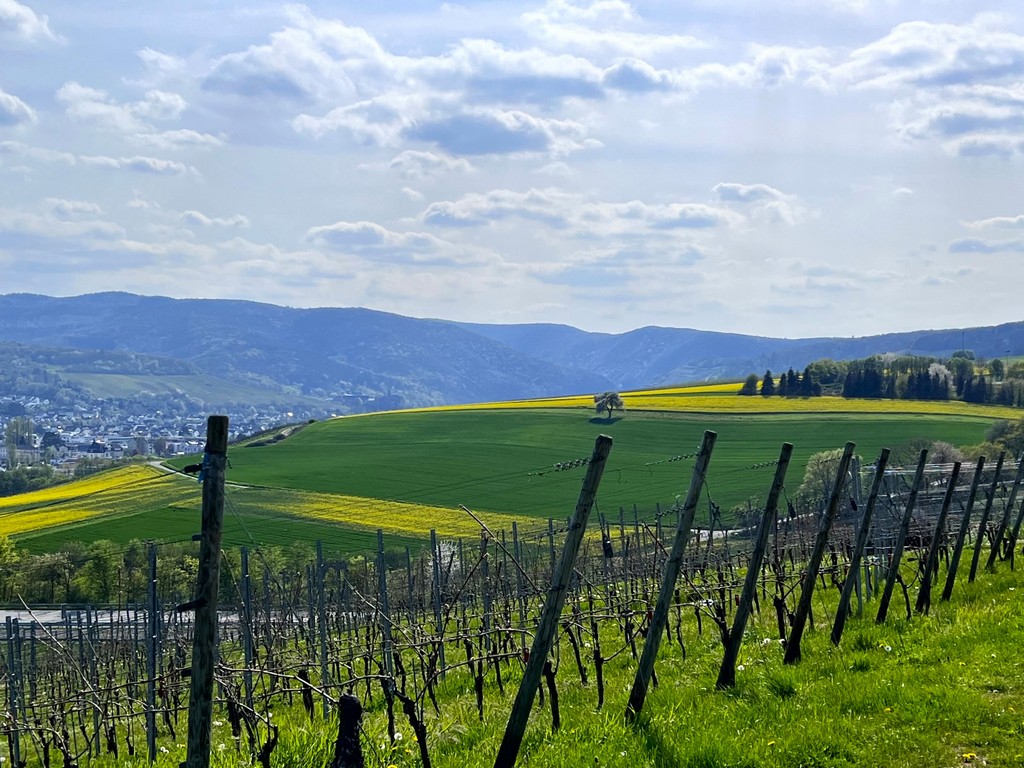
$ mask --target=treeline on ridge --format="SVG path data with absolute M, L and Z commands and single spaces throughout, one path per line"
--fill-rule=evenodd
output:
M 776 378 L 769 369 L 760 379 L 755 373 L 748 376 L 738 394 L 746 396 L 812 397 L 828 394 L 854 398 L 946 401 L 955 400 L 972 403 L 1024 407 L 1024 361 L 1007 365 L 998 357 L 988 361 L 978 360 L 970 350 L 956 352 L 947 359 L 889 353 L 850 361 L 818 360 L 806 366 L 802 374 L 790 369 Z

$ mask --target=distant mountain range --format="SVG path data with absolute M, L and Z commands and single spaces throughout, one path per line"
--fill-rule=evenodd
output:
M 377 406 L 402 407 L 526 398 L 675 384 L 803 367 L 817 358 L 852 359 L 890 351 L 943 357 L 964 347 L 983 357 L 1024 354 L 1024 322 L 989 327 L 920 331 L 855 338 L 782 339 L 686 329 L 647 327 L 621 334 L 592 333 L 559 324 L 487 325 L 412 318 L 360 308 L 297 309 L 246 301 L 175 299 L 118 293 L 106 293 L 64 298 L 27 294 L 0 295 L 0 339 L 34 349 L 123 352 L 160 360 L 159 365 L 128 356 L 135 376 L 141 367 L 156 378 L 166 371 L 193 371 L 251 391 L 255 387 L 281 394 L 313 398 L 343 410 L 372 399 Z M 118 354 L 102 361 L 105 373 L 116 373 Z

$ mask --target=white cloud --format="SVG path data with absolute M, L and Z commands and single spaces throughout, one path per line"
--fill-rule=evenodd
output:
M 1024 36 L 992 27 L 983 15 L 968 24 L 935 23 L 926 21 L 916 21 L 899 24 L 884 37 L 852 52 L 847 62 L 835 69 L 834 75 L 856 87 L 890 89 L 900 86 L 932 88 L 988 83 L 1021 76 L 1024 72 Z
M 452 265 L 466 265 L 487 260 L 478 252 L 458 248 L 430 234 L 415 232 L 399 232 L 391 230 L 373 222 L 363 221 L 348 222 L 342 221 L 330 225 L 314 227 L 307 231 L 305 240 L 338 252 L 358 255 L 372 260 L 397 263 Z
M 472 164 L 464 158 L 458 158 L 444 154 L 414 150 L 406 150 L 395 156 L 388 164 L 389 169 L 407 178 L 420 179 L 453 172 L 469 172 L 473 170 Z
M 541 9 L 524 13 L 520 18 L 525 31 L 547 45 L 559 49 L 632 56 L 655 56 L 706 47 L 707 42 L 691 35 L 645 31 L 638 15 L 630 4 L 616 0 L 601 0 L 584 5 L 558 0 L 550 0 Z
M 76 158 L 74 154 L 67 152 L 31 146 L 20 142 L 7 140 L 9 141 L 0 141 L 0 155 L 20 156 L 44 162 L 58 162 L 70 165 L 76 164 Z
M 809 213 L 806 208 L 799 204 L 795 197 L 763 183 L 748 184 L 721 182 L 712 189 L 719 201 L 738 205 L 749 206 L 752 218 L 762 222 L 795 225 L 806 217 Z
M 35 111 L 19 98 L 0 89 L 0 127 L 35 123 L 37 119 Z
M 978 220 L 963 222 L 964 226 L 975 229 L 1024 229 L 1024 214 L 1013 216 L 999 216 Z
M 1024 238 L 1011 240 L 993 241 L 974 238 L 967 238 L 951 242 L 948 247 L 949 253 L 966 254 L 1024 253 Z
M 716 185 L 713 190 L 720 201 L 727 202 L 748 203 L 787 199 L 786 195 L 778 190 L 765 184 L 758 183 L 749 185 L 723 182 Z
M 57 92 L 57 98 L 66 105 L 67 114 L 74 119 L 129 133 L 141 133 L 151 131 L 150 120 L 165 121 L 177 119 L 187 107 L 187 102 L 179 94 L 158 90 L 149 90 L 140 101 L 121 103 L 116 102 L 104 91 L 84 86 L 72 81 L 64 84 Z
M 183 175 L 189 173 L 196 175 L 200 174 L 197 170 L 178 161 L 142 156 L 124 157 L 116 158 L 108 156 L 81 156 L 77 159 L 84 165 L 119 170 L 126 170 L 141 173 L 170 176 Z
M 9 39 L 21 42 L 30 43 L 59 41 L 61 39 L 50 29 L 47 15 L 40 15 L 27 6 L 13 0 L 0 0 L 0 39 Z
M 248 227 L 250 223 L 248 218 L 244 215 L 238 214 L 228 217 L 209 217 L 199 211 L 193 210 L 187 210 L 180 214 L 180 219 L 187 224 L 194 226 L 209 227 L 243 228 Z
M 55 198 L 47 198 L 44 202 L 48 205 L 50 210 L 55 217 L 63 221 L 67 221 L 82 215 L 93 215 L 102 213 L 101 207 L 95 203 L 84 201 L 70 200 Z
M 153 133 L 144 133 L 136 134 L 130 137 L 133 142 L 143 145 L 152 146 L 164 151 L 179 151 L 193 149 L 210 149 L 224 146 L 225 142 L 223 138 L 209 134 L 187 129 L 179 129 Z
M 740 225 L 744 218 L 724 208 L 698 203 L 650 204 L 636 200 L 623 203 L 594 201 L 575 194 L 556 189 L 531 189 L 525 192 L 495 190 L 482 194 L 469 194 L 456 201 L 434 202 L 420 216 L 426 224 L 449 227 L 475 227 L 502 221 L 518 219 L 539 223 L 574 236 L 584 237 L 639 234 L 656 235 L 659 231 L 680 230 L 703 230 Z

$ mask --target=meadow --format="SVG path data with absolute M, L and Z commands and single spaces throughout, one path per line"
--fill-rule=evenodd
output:
M 627 409 L 608 418 L 595 415 L 591 396 L 401 411 L 340 418 L 306 425 L 284 439 L 231 446 L 224 536 L 226 544 L 272 544 L 321 539 L 330 552 L 357 552 L 372 546 L 378 526 L 400 545 L 420 546 L 431 528 L 446 537 L 474 536 L 479 527 L 459 506 L 467 506 L 496 529 L 508 529 L 513 521 L 532 528 L 568 516 L 582 470 L 572 462 L 587 455 L 597 433 L 611 434 L 615 443 L 597 502 L 599 513 L 612 520 L 636 514 L 646 519 L 672 506 L 686 485 L 685 460 L 708 428 L 720 435 L 709 473 L 706 504 L 698 515 L 698 524 L 707 524 L 713 504 L 730 521 L 730 509 L 763 496 L 770 481 L 771 467 L 782 440 L 796 445 L 786 494 L 798 489 L 809 456 L 854 441 L 865 465 L 872 462 L 882 447 L 898 448 L 914 441 L 943 440 L 957 445 L 978 444 L 995 418 L 1006 417 L 1005 410 L 964 404 L 822 398 L 796 399 L 734 396 L 737 383 L 623 393 Z M 186 542 L 198 526 L 199 492 L 195 481 L 150 467 L 134 467 L 85 482 L 0 501 L 0 535 L 11 535 L 32 551 L 49 551 L 70 541 L 106 539 L 122 543 L 134 538 Z M 196 459 L 186 457 L 169 462 L 179 468 Z

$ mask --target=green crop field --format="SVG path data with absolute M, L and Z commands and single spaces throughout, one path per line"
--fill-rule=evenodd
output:
M 807 458 L 814 452 L 841 447 L 852 440 L 866 462 L 872 461 L 883 447 L 895 448 L 917 438 L 964 444 L 979 444 L 991 421 L 974 417 L 921 415 L 704 415 L 632 412 L 610 423 L 580 409 L 510 409 L 506 410 L 397 413 L 334 420 L 311 425 L 294 436 L 271 445 L 230 449 L 231 481 L 450 507 L 463 504 L 472 509 L 526 516 L 564 518 L 573 510 L 583 470 L 553 472 L 550 465 L 588 456 L 598 433 L 609 433 L 615 441 L 598 497 L 599 509 L 609 514 L 623 507 L 652 511 L 656 503 L 671 505 L 676 495 L 686 491 L 691 461 L 666 462 L 667 458 L 694 452 L 705 429 L 719 433 L 708 479 L 709 496 L 724 509 L 767 492 L 773 470 L 769 467 L 749 469 L 752 465 L 775 460 L 784 440 L 796 446 L 787 486 L 793 492 L 800 484 Z
M 897 449 L 914 440 L 942 440 L 958 445 L 979 444 L 993 419 L 970 413 L 893 413 L 888 402 L 878 400 L 878 413 L 806 412 L 809 402 L 799 401 L 799 412 L 766 414 L 632 410 L 611 420 L 596 418 L 589 407 L 551 407 L 547 400 L 544 407 L 502 407 L 383 413 L 308 424 L 288 437 L 258 446 L 234 445 L 230 448 L 224 544 L 285 544 L 298 540 L 321 539 L 330 551 L 351 553 L 373 548 L 377 527 L 386 530 L 388 546 L 420 545 L 432 528 L 449 538 L 476 536 L 478 525 L 458 507 L 465 504 L 496 529 L 566 518 L 576 503 L 584 468 L 556 469 L 554 465 L 588 457 L 598 433 L 610 434 L 615 442 L 597 498 L 598 511 L 617 520 L 620 507 L 650 519 L 658 505 L 667 510 L 688 486 L 693 454 L 705 429 L 719 433 L 708 476 L 706 499 L 725 510 L 766 494 L 782 442 L 796 446 L 785 490 L 790 495 L 799 487 L 809 455 L 853 441 L 865 463 L 870 464 L 883 446 Z M 49 551 L 71 540 L 186 540 L 199 529 L 199 485 L 184 476 L 152 477 L 157 470 L 145 467 L 146 476 L 115 474 L 103 479 L 0 501 L 0 530 L 31 551 Z M 699 509 L 697 525 L 707 523 L 710 503 Z M 188 457 L 171 462 L 179 467 L 196 459 Z

